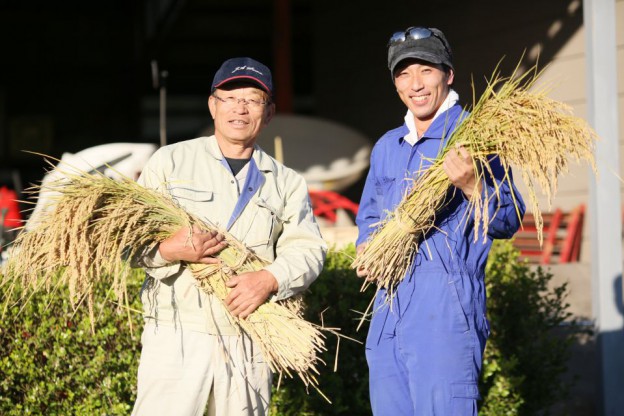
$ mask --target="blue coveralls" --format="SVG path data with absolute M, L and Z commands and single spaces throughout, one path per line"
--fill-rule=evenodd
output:
M 370 398 L 374 414 L 391 416 L 412 415 L 477 415 L 478 380 L 489 327 L 486 317 L 484 271 L 488 253 L 494 238 L 510 238 L 521 224 L 512 199 L 512 191 L 521 217 L 524 213 L 524 204 L 515 187 L 501 182 L 504 172 L 497 157 L 490 161 L 497 182 L 501 185 L 499 198 L 493 198 L 489 205 L 490 219 L 487 242 L 480 234 L 475 243 L 472 216 L 465 217 L 467 202 L 460 190 L 451 187 L 448 196 L 449 203 L 436 217 L 436 228 L 420 244 L 419 252 L 415 256 L 412 268 L 398 286 L 391 306 L 385 302 L 386 291 L 378 291 L 366 344 L 366 353 L 370 374 Z M 365 185 L 356 222 L 359 228 L 358 245 L 366 241 L 376 223 L 395 208 L 412 182 L 405 178 L 414 178 L 415 172 L 431 164 L 443 146 L 443 140 L 465 114 L 458 104 L 436 118 L 420 140 L 413 147 L 402 138 L 409 132 L 406 125 L 388 132 L 376 143 L 371 156 L 371 166 Z M 491 196 L 495 193 L 491 177 L 484 184 Z

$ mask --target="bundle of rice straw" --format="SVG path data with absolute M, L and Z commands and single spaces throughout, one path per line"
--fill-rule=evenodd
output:
M 139 255 L 139 251 L 167 238 L 182 227 L 196 225 L 203 231 L 216 230 L 224 235 L 228 246 L 218 254 L 221 265 L 189 264 L 190 269 L 202 290 L 214 294 L 223 302 L 230 289 L 224 284 L 232 275 L 260 269 L 268 263 L 256 255 L 230 234 L 187 213 L 168 196 L 141 186 L 129 179 L 113 180 L 97 172 L 93 174 L 65 172 L 66 179 L 48 185 L 40 190 L 56 194 L 46 212 L 32 229 L 26 230 L 19 235 L 5 269 L 5 278 L 14 283 L 19 283 L 31 292 L 41 289 L 51 290 L 58 285 L 68 285 L 73 304 L 78 305 L 86 298 L 93 326 L 93 285 L 97 280 L 108 279 L 120 304 L 128 305 L 128 295 L 126 291 L 127 262 L 122 259 Z M 231 321 L 238 329 L 247 333 L 260 347 L 273 372 L 291 377 L 296 373 L 307 386 L 313 386 L 318 392 L 317 367 L 320 352 L 325 351 L 323 330 L 338 335 L 336 328 L 325 328 L 306 321 L 302 318 L 302 303 L 299 297 L 277 302 L 266 302 L 244 320 L 230 315 Z
M 492 174 L 488 159 L 496 154 L 507 172 L 513 165 L 519 171 L 528 190 L 528 205 L 535 216 L 539 239 L 541 244 L 543 222 L 536 194 L 536 184 L 547 197 L 549 204 L 557 189 L 558 174 L 567 172 L 569 159 L 587 160 L 596 173 L 592 150 L 597 136 L 584 120 L 573 116 L 570 108 L 565 104 L 546 97 L 550 87 L 532 88 L 540 74 L 534 67 L 522 76 L 515 76 L 517 69 L 511 77 L 502 79 L 496 70 L 484 93 L 468 115 L 448 139 L 445 146 L 429 168 L 419 173 L 412 187 L 393 212 L 388 215 L 371 235 L 364 249 L 352 264 L 353 268 L 365 268 L 377 287 L 388 289 L 387 300 L 391 300 L 396 286 L 411 267 L 413 258 L 425 236 L 434 226 L 436 213 L 442 208 L 451 183 L 443 169 L 443 160 L 448 151 L 459 145 L 467 149 L 472 156 L 478 181 Z M 500 184 L 493 180 L 495 187 L 493 194 L 472 193 L 468 209 L 474 217 L 475 239 L 481 234 L 486 240 L 489 222 L 488 201 L 498 197 Z M 507 174 L 503 181 L 511 182 L 511 178 Z

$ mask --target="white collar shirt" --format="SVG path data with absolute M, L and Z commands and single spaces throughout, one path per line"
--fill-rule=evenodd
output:
M 421 139 L 418 136 L 417 129 L 415 125 L 414 114 L 408 109 L 407 113 L 405 116 L 405 123 L 409 130 L 409 132 L 404 138 L 404 140 L 413 146 Z M 446 111 L 458 102 L 459 98 L 458 94 L 451 88 L 445 99 L 438 109 L 432 121 L 436 119 L 439 115 Z

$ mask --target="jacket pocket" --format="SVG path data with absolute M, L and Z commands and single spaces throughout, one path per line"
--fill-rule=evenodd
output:
M 251 226 L 252 227 L 251 234 L 258 238 L 252 238 L 254 245 L 273 245 L 282 230 L 285 220 L 283 217 L 283 208 L 271 203 L 260 197 L 254 201 L 257 208 L 257 213 Z
M 176 203 L 190 213 L 204 220 L 209 224 L 216 224 L 214 216 L 211 216 L 212 220 L 208 218 L 209 213 L 214 214 L 215 209 L 211 207 L 215 200 L 215 196 L 214 192 L 210 190 L 194 188 L 187 186 L 170 186 L 168 189 L 171 196 Z
M 378 207 L 380 215 L 384 218 L 386 210 L 392 210 L 393 207 L 389 206 L 392 200 L 392 195 L 394 191 L 395 179 L 394 177 L 379 177 L 375 184 L 376 196 L 378 203 Z
M 468 316 L 461 302 L 462 296 L 460 296 L 459 289 L 457 286 L 456 281 L 449 281 L 449 286 L 450 294 L 452 301 L 454 313 L 458 327 L 462 332 L 468 331 L 470 328 L 469 323 Z
M 481 398 L 478 389 L 477 383 L 465 382 L 467 383 L 451 383 L 451 393 L 453 398 L 479 399 Z
M 213 201 L 214 197 L 214 193 L 212 191 L 206 190 L 195 189 L 187 187 L 170 187 L 169 192 L 173 199 L 177 200 L 183 205 L 182 201 L 201 202 L 208 202 Z

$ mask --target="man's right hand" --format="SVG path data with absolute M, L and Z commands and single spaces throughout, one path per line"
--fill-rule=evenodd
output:
M 160 243 L 159 248 L 160 255 L 168 262 L 179 261 L 184 261 L 196 263 L 213 264 L 221 262 L 215 255 L 227 246 L 223 235 L 215 231 L 203 231 L 194 225 L 191 233 L 188 227 L 183 227 L 170 237 Z

